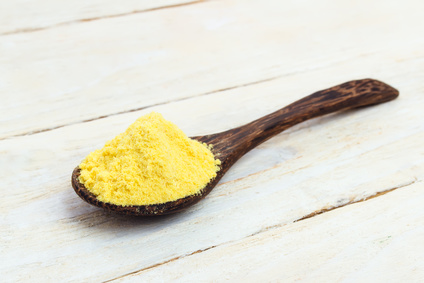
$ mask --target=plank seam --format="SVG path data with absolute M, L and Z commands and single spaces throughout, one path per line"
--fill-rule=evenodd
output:
M 125 274 L 115 278 L 103 282 L 111 282 L 117 280 L 146 271 L 177 260 L 210 250 L 221 246 L 226 245 L 252 237 L 265 232 L 285 226 L 288 223 L 282 223 L 280 224 L 273 225 L 264 228 L 241 239 L 230 241 L 216 245 L 211 246 L 207 248 L 198 250 L 191 253 L 172 258 L 166 261 L 158 263 L 142 269 Z M 327 212 L 347 206 L 353 204 L 367 201 L 384 195 L 392 192 L 396 190 L 410 186 L 416 183 L 423 182 L 415 176 L 413 180 L 403 185 L 378 192 L 370 196 L 357 200 L 353 200 L 338 206 L 322 209 L 304 216 L 292 222 L 293 223 L 299 222 L 319 215 Z
M 3 140 L 18 137 L 31 135 L 46 132 L 68 126 L 89 122 L 106 118 L 110 117 L 134 112 L 158 106 L 166 105 L 166 104 L 188 100 L 199 97 L 213 94 L 230 90 L 249 86 L 266 82 L 274 80 L 279 78 L 283 76 L 278 76 L 274 77 L 261 80 L 229 87 L 216 90 L 187 97 L 166 101 L 128 110 L 112 113 L 92 118 L 65 124 L 60 125 L 53 127 L 37 130 L 19 134 L 12 135 L 4 137 L 0 137 L 0 141 Z M 284 76 L 292 75 L 291 73 L 283 75 Z
M 122 278 L 128 276 L 136 274 L 140 272 L 143 272 L 147 270 L 152 269 L 156 267 L 160 266 L 164 264 L 178 260 L 178 259 L 186 257 L 191 256 L 198 253 L 204 252 L 206 251 L 214 248 L 218 246 L 212 246 L 207 248 L 199 250 L 198 250 L 194 252 L 184 255 L 169 259 L 169 260 L 159 263 L 153 265 L 127 274 L 105 281 L 104 280 L 105 283 L 114 281 Z
M 353 204 L 367 201 L 371 199 L 376 198 L 391 192 L 395 191 L 395 190 L 409 186 L 422 181 L 414 177 L 414 180 L 406 184 L 396 187 L 382 191 L 381 191 L 369 196 L 362 199 L 350 201 L 346 203 L 339 206 L 336 206 L 322 209 L 311 213 L 306 215 L 299 219 L 294 221 L 294 223 L 297 222 L 305 220 L 316 216 L 333 210 Z
M 106 19 L 122 17 L 130 15 L 138 14 L 155 11 L 192 5 L 204 2 L 210 1 L 212 0 L 197 0 L 189 2 L 186 3 L 174 4 L 157 7 L 139 10 L 135 10 L 130 12 L 121 13 L 89 18 L 85 18 L 81 19 L 57 23 L 52 25 L 43 27 L 27 28 L 16 29 L 11 31 L 0 33 L 0 36 L 3 36 L 16 34 L 27 33 L 45 30 L 58 27 L 75 24 Z

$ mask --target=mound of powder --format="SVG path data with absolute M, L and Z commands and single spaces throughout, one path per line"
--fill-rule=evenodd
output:
M 90 153 L 79 166 L 81 170 L 79 181 L 101 201 L 124 206 L 157 204 L 172 201 L 198 193 L 215 177 L 221 161 L 217 160 L 207 145 L 188 138 L 177 126 L 163 118 L 161 114 L 153 112 L 139 118 L 125 131 L 106 143 L 103 148 Z

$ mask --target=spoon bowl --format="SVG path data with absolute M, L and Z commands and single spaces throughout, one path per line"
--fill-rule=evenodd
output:
M 246 153 L 263 142 L 294 125 L 310 119 L 339 111 L 378 104 L 395 99 L 399 94 L 398 90 L 380 81 L 372 79 L 364 79 L 351 81 L 323 90 L 316 92 L 293 103 L 275 112 L 242 126 L 219 133 L 191 138 L 212 146 L 212 151 L 215 157 L 221 160 L 221 166 L 216 177 L 197 193 L 177 200 L 158 204 L 134 206 L 123 206 L 102 202 L 81 183 L 79 182 L 80 168 L 76 167 L 72 174 L 72 185 L 76 193 L 85 201 L 95 206 L 124 215 L 145 216 L 151 216 L 168 214 L 178 212 L 196 203 L 208 195 L 233 164 Z

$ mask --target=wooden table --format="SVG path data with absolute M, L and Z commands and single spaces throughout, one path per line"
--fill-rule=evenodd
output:
M 292 281 L 321 282 L 345 281 L 350 282 L 424 282 L 424 238 L 424 2 L 416 0 L 392 1 L 334 1 L 220 0 L 212 1 L 168 0 L 123 1 L 73 0 L 0 1 L 0 83 L 1 223 L 1 282 L 60 282 L 67 281 L 158 282 L 250 281 L 255 282 Z M 70 183 L 71 171 L 86 155 L 122 131 L 138 117 L 152 111 L 160 112 L 191 136 L 217 132 L 241 125 L 280 108 L 312 92 L 350 80 L 367 77 L 379 79 L 400 89 L 400 98 L 386 104 L 328 116 L 303 123 L 266 142 L 240 160 L 205 200 L 183 213 L 157 218 L 128 218 L 107 213 L 82 201 L 74 192 Z

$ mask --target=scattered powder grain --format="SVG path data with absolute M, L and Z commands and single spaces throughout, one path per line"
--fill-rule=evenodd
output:
M 213 154 L 206 144 L 188 138 L 177 126 L 163 118 L 161 114 L 153 112 L 139 118 L 125 131 L 106 143 L 104 147 L 89 154 L 79 166 L 81 170 L 80 181 L 90 191 L 97 196 L 100 201 L 124 206 L 157 204 L 175 200 L 194 194 L 199 193 L 216 174 L 219 169 L 220 161 L 214 158 Z

